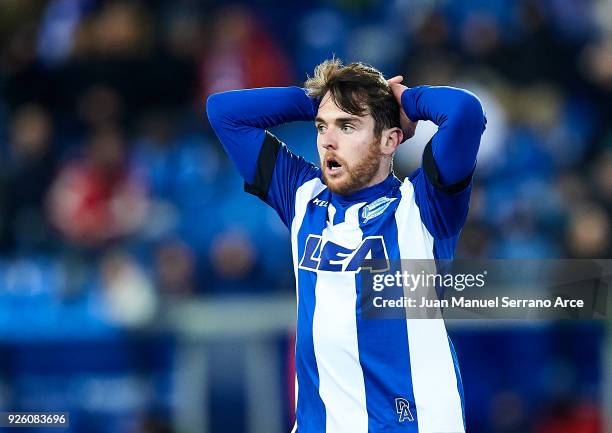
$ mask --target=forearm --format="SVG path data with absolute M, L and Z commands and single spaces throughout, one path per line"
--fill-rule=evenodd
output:
M 248 182 L 252 182 L 259 153 L 264 139 L 265 129 L 289 122 L 314 120 L 317 108 L 315 104 L 306 94 L 304 90 L 298 87 L 278 87 L 240 90 L 225 92 L 211 95 L 207 101 L 207 115 L 214 130 L 229 156 L 236 165 L 243 178 Z
M 407 90 L 402 94 L 402 105 L 408 117 L 413 121 L 424 120 L 430 120 L 440 127 L 432 140 L 433 155 L 443 183 L 449 185 L 465 179 L 474 169 L 481 136 L 486 126 L 486 120 L 481 103 L 476 96 L 465 90 L 449 87 L 418 86 Z

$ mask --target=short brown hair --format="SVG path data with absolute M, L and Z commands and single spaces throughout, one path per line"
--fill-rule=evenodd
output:
M 371 66 L 359 62 L 351 63 L 345 66 L 338 58 L 332 58 L 321 63 L 315 68 L 313 77 L 309 77 L 304 84 L 309 96 L 321 100 L 329 91 L 333 100 L 340 109 L 354 115 L 361 116 L 371 114 L 375 121 L 374 134 L 378 139 L 384 129 L 400 126 L 399 121 L 399 106 L 392 93 L 390 87 L 381 72 Z

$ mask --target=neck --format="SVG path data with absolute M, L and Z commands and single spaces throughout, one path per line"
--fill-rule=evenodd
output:
M 377 184 L 384 181 L 392 172 L 392 168 L 390 162 L 387 158 L 383 157 L 380 162 L 376 175 L 362 188 L 366 188 Z

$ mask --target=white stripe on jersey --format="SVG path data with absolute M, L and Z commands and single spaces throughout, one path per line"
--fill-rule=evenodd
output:
M 443 432 L 464 433 L 464 428 L 461 401 L 457 385 L 457 379 L 445 325 L 442 319 L 408 319 L 407 324 L 412 382 L 417 414 L 419 433 L 439 433 Z M 433 259 L 433 237 L 422 223 L 412 184 L 407 178 L 401 187 L 402 197 L 396 213 L 396 221 L 401 259 Z
M 296 277 L 296 297 L 298 294 L 297 286 L 298 276 L 298 264 L 299 258 L 297 248 L 298 250 L 298 241 L 297 237 L 307 210 L 308 203 L 322 191 L 326 188 L 319 178 L 316 178 L 304 183 L 297 189 L 295 199 L 295 210 L 294 217 L 291 224 L 291 240 L 293 260 L 295 279 Z
M 368 433 L 368 417 L 366 405 L 366 394 L 363 373 L 359 360 L 356 313 L 357 294 L 355 288 L 355 274 L 350 272 L 317 271 L 317 278 L 315 290 L 316 301 L 313 320 L 313 341 L 319 376 L 319 393 L 326 407 L 326 433 Z M 323 230 L 321 246 L 330 241 L 353 251 L 361 243 L 363 234 L 359 226 L 358 214 L 360 208 L 367 203 L 357 203 L 346 210 L 345 221 L 334 226 L 332 222 L 328 221 L 327 228 Z

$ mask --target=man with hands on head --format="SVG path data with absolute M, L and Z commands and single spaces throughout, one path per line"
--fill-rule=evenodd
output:
M 450 87 L 419 86 L 407 89 L 399 75 L 386 81 L 377 69 L 360 63 L 342 64 L 337 58 L 320 63 L 303 87 L 246 89 L 215 94 L 207 99 L 208 118 L 225 149 L 245 181 L 245 190 L 274 208 L 290 231 L 297 298 L 296 379 L 296 432 L 305 433 L 375 433 L 384 432 L 457 433 L 465 431 L 463 388 L 455 353 L 442 320 L 368 320 L 361 315 L 359 299 L 362 287 L 359 272 L 364 259 L 451 259 L 468 211 L 471 184 L 479 143 L 487 122 L 480 101 L 468 91 Z M 425 148 L 421 166 L 403 181 L 393 176 L 393 156 L 399 145 L 413 135 L 418 120 L 432 120 L 439 128 Z M 318 167 L 295 154 L 266 129 L 291 121 L 313 121 L 317 130 Z

